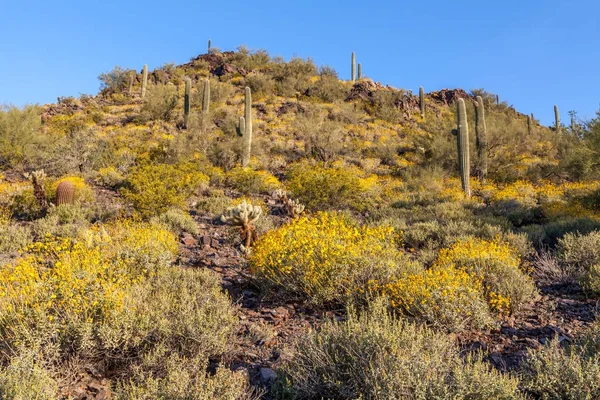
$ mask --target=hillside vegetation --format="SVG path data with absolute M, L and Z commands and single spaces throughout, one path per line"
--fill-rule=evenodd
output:
M 183 65 L 167 64 L 153 71 L 116 68 L 101 75 L 98 96 L 62 97 L 53 105 L 2 108 L 0 115 L 0 399 L 8 399 L 526 399 L 600 399 L 600 328 L 594 320 L 600 285 L 600 118 L 561 125 L 546 127 L 482 89 L 458 89 L 418 94 L 375 83 L 359 65 L 357 79 L 343 80 L 334 69 L 297 58 L 287 61 L 241 47 L 235 53 L 213 49 Z

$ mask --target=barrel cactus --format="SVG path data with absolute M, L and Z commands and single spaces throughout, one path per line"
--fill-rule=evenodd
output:
M 73 204 L 75 199 L 75 189 L 73 184 L 68 180 L 66 180 L 58 184 L 56 191 L 56 205 L 59 206 L 65 204 Z
M 456 132 L 457 136 L 457 141 L 459 164 L 462 188 L 467 198 L 470 198 L 471 194 L 470 187 L 470 166 L 469 143 L 469 135 L 466 108 L 464 99 L 460 98 L 457 102 L 457 128 Z
M 252 105 L 251 90 L 248 86 L 245 89 L 245 121 L 243 137 L 243 147 L 242 166 L 244 167 L 248 166 L 250 159 L 251 154 L 252 138 Z
M 481 96 L 477 96 L 475 105 L 476 109 L 476 143 L 480 166 L 480 178 L 484 181 L 487 177 L 487 133 L 485 117 L 485 108 L 483 99 Z

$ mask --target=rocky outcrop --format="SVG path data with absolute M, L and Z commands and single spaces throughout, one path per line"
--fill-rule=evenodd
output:
M 437 102 L 445 105 L 449 105 L 455 103 L 459 98 L 468 99 L 471 97 L 467 92 L 462 89 L 444 89 L 434 92 L 428 93 L 426 96 Z

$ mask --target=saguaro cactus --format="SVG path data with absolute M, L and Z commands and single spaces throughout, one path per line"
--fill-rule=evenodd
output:
M 243 137 L 243 147 L 242 166 L 244 167 L 248 166 L 250 160 L 252 140 L 252 107 L 251 90 L 248 86 L 245 89 L 245 125 Z
M 421 117 L 424 118 L 425 118 L 425 107 L 424 90 L 422 86 L 419 89 L 419 93 L 420 109 Z
M 56 193 L 56 205 L 59 206 L 65 204 L 73 204 L 75 196 L 75 189 L 73 185 L 70 181 L 67 180 L 62 182 L 57 186 Z
M 499 99 L 499 95 L 496 95 L 496 103 L 498 106 L 500 102 Z
M 245 125 L 245 118 L 242 116 L 240 116 L 238 125 L 237 130 L 237 132 L 238 136 L 243 137 L 245 133 L 246 126 Z
M 207 54 L 211 54 L 211 41 L 209 38 L 208 43 Z
M 189 121 L 190 110 L 191 106 L 191 79 L 189 78 L 185 78 L 185 84 L 184 105 L 184 125 L 186 129 L 187 129 Z
M 358 74 L 357 78 L 359 81 L 362 77 L 362 67 L 361 63 L 358 63 L 357 66 Z
M 210 101 L 210 82 L 208 78 L 204 80 L 203 100 L 203 113 L 208 113 L 209 109 Z
M 487 177 L 487 131 L 485 117 L 485 108 L 483 99 L 481 96 L 477 96 L 475 105 L 476 109 L 476 143 L 480 165 L 480 178 L 484 181 Z
M 527 121 L 528 133 L 530 136 L 533 132 L 533 125 L 534 123 L 533 118 L 533 114 L 532 114 L 527 117 Z
M 132 96 L 133 92 L 133 85 L 137 75 L 135 71 L 134 70 L 130 70 L 128 74 L 129 83 L 128 88 L 128 95 L 131 96 Z
M 147 85 L 148 73 L 148 67 L 146 63 L 143 68 L 142 75 L 142 80 L 141 97 L 144 98 L 146 94 Z
M 355 54 L 356 53 L 352 52 L 351 61 L 351 79 L 353 82 L 356 81 L 356 59 Z
M 469 137 L 467 115 L 464 99 L 460 98 L 457 102 L 457 141 L 459 165 L 462 187 L 467 198 L 470 198 L 471 194 L 470 187 L 470 167 L 469 144 Z
M 559 132 L 561 128 L 560 123 L 560 119 L 559 110 L 557 106 L 555 104 L 554 108 L 555 120 L 555 128 L 556 132 Z

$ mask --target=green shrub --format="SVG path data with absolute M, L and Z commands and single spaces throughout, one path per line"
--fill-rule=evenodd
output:
M 278 179 L 266 171 L 256 171 L 248 167 L 237 167 L 225 173 L 225 184 L 244 194 L 268 194 L 281 187 L 281 185 Z
M 26 400 L 30 399 L 43 400 L 55 400 L 58 395 L 58 384 L 52 377 L 52 375 L 45 365 L 37 360 L 35 352 L 30 349 L 22 349 L 21 352 L 12 358 L 8 366 L 4 368 L 0 367 L 0 399 L 7 400 Z
M 214 374 L 207 373 L 208 359 L 199 357 L 193 358 L 183 358 L 176 355 L 170 355 L 151 359 L 144 364 L 155 364 L 154 368 L 164 370 L 159 377 L 151 375 L 144 369 L 137 369 L 129 381 L 119 386 L 116 391 L 119 399 L 128 400 L 153 400 L 158 399 L 181 400 L 245 400 L 258 399 L 251 390 L 248 381 L 247 374 L 241 371 L 233 372 L 223 367 L 219 367 Z M 155 365 L 159 359 L 162 365 Z
M 128 83 L 129 74 L 135 71 L 126 70 L 116 65 L 111 71 L 101 74 L 98 78 L 101 83 L 100 89 L 105 92 L 112 93 L 125 89 Z
M 209 179 L 206 175 L 200 172 L 191 164 L 170 165 L 165 163 L 156 165 L 143 165 L 133 170 L 127 180 L 125 187 L 121 189 L 121 193 L 127 201 L 131 202 L 138 213 L 145 218 L 163 213 L 173 207 L 182 207 L 186 198 L 190 196 L 199 189 L 207 187 Z
M 327 168 L 317 165 L 301 162 L 290 167 L 286 175 L 287 179 L 285 183 L 286 188 L 302 203 L 310 209 L 325 209 L 329 208 L 340 209 L 348 207 L 361 211 L 374 206 L 381 197 L 382 190 L 375 176 L 366 176 L 363 171 L 356 167 L 351 167 L 340 165 Z
M 530 351 L 523 369 L 522 388 L 537 398 L 547 400 L 566 400 L 595 399 L 600 398 L 600 355 L 598 344 L 599 325 L 595 323 L 581 338 L 570 345 L 562 346 L 558 339 L 554 339 L 547 345 L 535 350 Z
M 170 210 L 153 219 L 156 223 L 165 225 L 170 230 L 179 235 L 185 232 L 193 234 L 197 234 L 199 230 L 198 226 L 192 216 L 188 212 L 175 208 Z
M 42 238 L 47 235 L 72 238 L 77 237 L 79 233 L 88 227 L 93 214 L 91 210 L 78 204 L 69 205 L 66 204 L 50 208 L 47 215 L 43 218 L 36 220 L 33 225 L 33 231 L 38 238 Z
M 340 399 L 480 399 L 524 399 L 517 389 L 518 380 L 495 370 L 477 357 L 461 357 L 460 350 L 446 335 L 393 318 L 381 304 L 374 304 L 369 311 L 358 315 L 351 309 L 345 322 L 326 322 L 318 332 L 312 332 L 302 337 L 292 353 L 285 360 L 283 371 L 286 375 L 282 384 L 282 397 L 301 399 L 319 399 L 323 398 Z
M 141 109 L 142 119 L 146 121 L 157 120 L 161 120 L 169 122 L 173 118 L 174 112 L 178 102 L 178 98 L 177 87 L 173 85 L 159 83 L 149 89 L 147 95 L 146 93 L 145 101 Z
M 573 280 L 580 280 L 584 288 L 595 293 L 600 293 L 600 231 L 594 231 L 587 234 L 571 233 L 567 233 L 563 238 L 558 240 L 557 251 L 559 261 L 564 265 L 564 269 L 569 271 L 570 275 Z
M 36 106 L 27 106 L 22 109 L 12 106 L 10 107 L 0 107 L 0 166 L 11 168 L 16 166 L 26 161 L 33 161 L 32 158 L 39 154 L 40 147 L 45 141 L 45 137 L 39 131 L 41 125 L 40 118 L 40 109 Z

